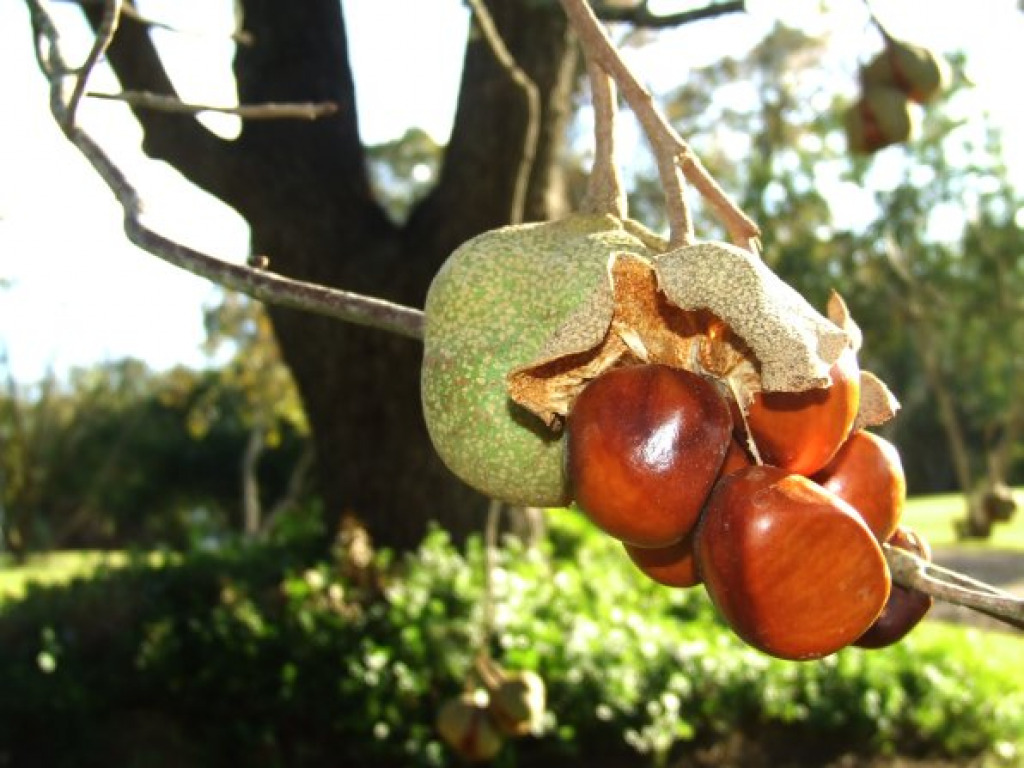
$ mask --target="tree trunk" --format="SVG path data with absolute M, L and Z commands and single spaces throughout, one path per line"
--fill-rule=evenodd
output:
M 389 221 L 371 194 L 358 132 L 342 10 L 337 0 L 305 0 L 301 3 L 243 0 L 245 27 L 256 42 L 238 49 L 234 68 L 241 103 L 277 101 L 335 101 L 340 108 L 334 116 L 316 121 L 247 121 L 239 138 L 231 143 L 208 133 L 191 117 L 137 110 L 147 153 L 172 164 L 189 179 L 237 209 L 251 225 L 253 252 L 269 256 L 271 269 L 282 274 L 422 307 L 429 281 L 448 254 L 461 242 L 483 231 L 507 223 L 527 124 L 526 99 L 479 35 L 470 36 L 455 124 L 438 185 L 400 228 Z M 363 519 L 377 544 L 407 547 L 421 539 L 429 520 L 436 520 L 459 537 L 483 526 L 487 502 L 448 473 L 429 443 L 419 404 L 420 345 L 407 339 L 291 310 L 271 308 L 271 316 L 282 351 L 302 394 L 316 450 L 319 484 L 331 535 L 344 513 L 353 512 Z M 541 136 L 527 199 L 527 219 L 542 219 L 560 211 L 554 169 L 570 112 L 576 53 L 558 4 L 491 0 L 492 12 L 510 50 L 543 93 Z M 125 87 L 171 94 L 173 89 L 144 29 L 126 18 L 107 56 Z
M 966 512 L 965 518 L 957 523 L 957 535 L 963 538 L 987 538 L 991 532 L 991 521 L 985 513 L 984 507 L 974 490 L 974 479 L 967 443 L 955 405 L 954 399 L 941 368 L 937 343 L 927 326 L 927 320 L 921 321 L 910 317 L 911 332 L 915 339 L 915 345 L 919 351 L 926 378 L 937 402 L 939 419 L 945 433 L 959 487 L 964 497 Z
M 263 426 L 257 424 L 251 428 L 242 459 L 240 468 L 242 492 L 243 526 L 244 536 L 249 539 L 254 539 L 260 534 L 262 513 L 258 472 L 259 461 L 264 452 L 265 446 L 266 431 Z

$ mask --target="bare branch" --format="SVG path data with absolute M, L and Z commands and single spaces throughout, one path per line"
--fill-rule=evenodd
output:
M 631 8 L 618 7 L 605 3 L 595 3 L 595 13 L 604 22 L 627 22 L 634 26 L 649 29 L 659 29 L 680 26 L 733 13 L 746 11 L 744 0 L 730 0 L 729 2 L 713 3 L 701 8 L 663 15 L 651 13 L 648 2 L 642 2 Z
M 595 159 L 589 176 L 586 194 L 580 209 L 590 213 L 607 213 L 621 219 L 627 218 L 627 201 L 614 156 L 615 126 L 617 111 L 617 97 L 614 83 L 602 68 L 588 59 L 587 66 L 595 115 Z
M 540 117 L 541 103 L 539 90 L 531 78 L 517 63 L 505 44 L 483 0 L 468 0 L 483 35 L 497 60 L 523 92 L 527 101 L 528 118 L 520 164 L 517 174 L 509 222 L 515 224 L 523 221 L 527 192 L 536 154 L 540 130 Z
M 116 94 L 90 91 L 87 95 L 91 98 L 125 103 L 132 106 L 172 113 L 185 114 L 196 114 L 206 112 L 213 112 L 234 115 L 247 119 L 302 119 L 311 120 L 334 114 L 339 109 L 335 102 L 283 103 L 272 103 L 232 106 L 219 106 L 189 103 L 184 102 L 174 96 L 164 95 L 141 91 L 124 91 Z
M 99 60 L 110 46 L 119 23 L 122 7 L 122 0 L 109 0 L 105 3 L 103 16 L 96 33 L 96 38 L 86 60 L 78 72 L 76 82 L 71 96 L 67 104 L 64 127 L 66 131 L 74 128 L 77 110 L 85 91 L 89 77 Z
M 59 75 L 50 74 L 66 70 L 59 46 L 59 35 L 48 13 L 39 0 L 27 0 L 37 43 L 36 49 L 42 69 L 49 77 L 51 111 L 70 142 L 83 154 L 114 194 L 124 211 L 124 229 L 131 242 L 173 264 L 224 286 L 271 303 L 317 313 L 361 325 L 373 327 L 415 339 L 422 339 L 422 311 L 374 298 L 287 278 L 247 266 L 236 265 L 176 243 L 147 228 L 141 221 L 144 206 L 136 191 L 102 148 L 84 131 L 68 121 L 68 103 L 63 99 Z
M 936 599 L 963 606 L 990 616 L 1002 622 L 1024 630 L 1024 599 L 1005 592 L 972 578 L 929 562 L 899 548 L 884 544 L 883 549 L 895 583 L 931 596 Z
M 579 37 L 588 57 L 600 65 L 616 81 L 626 101 L 637 116 L 654 152 L 663 188 L 666 192 L 666 207 L 672 228 L 670 242 L 675 247 L 689 243 L 693 233 L 686 230 L 686 223 L 690 220 L 678 175 L 680 171 L 708 201 L 726 226 L 734 243 L 745 248 L 756 249 L 760 231 L 756 224 L 730 199 L 702 165 L 689 146 L 672 127 L 657 108 L 649 91 L 643 87 L 621 57 L 586 0 L 561 0 L 562 5 Z

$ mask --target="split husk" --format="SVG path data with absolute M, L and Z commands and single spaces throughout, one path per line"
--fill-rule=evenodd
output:
M 511 226 L 488 232 L 465 243 L 450 256 L 433 281 L 426 300 L 424 352 L 421 386 L 424 413 L 430 437 L 443 461 L 463 481 L 492 498 L 515 505 L 543 507 L 565 505 L 570 497 L 563 471 L 561 435 L 551 431 L 507 397 L 505 379 L 507 372 L 534 359 L 548 340 L 606 279 L 605 268 L 610 254 L 625 251 L 650 258 L 665 244 L 636 223 L 598 215 L 573 215 L 561 221 Z
M 799 294 L 777 277 L 755 254 L 729 244 L 712 242 L 683 247 L 652 259 L 629 253 L 617 253 L 609 260 L 607 279 L 552 336 L 534 361 L 509 373 L 509 396 L 556 430 L 585 383 L 614 366 L 656 362 L 710 376 L 745 408 L 757 391 L 801 391 L 830 385 L 829 369 L 850 342 L 846 332 L 813 309 Z

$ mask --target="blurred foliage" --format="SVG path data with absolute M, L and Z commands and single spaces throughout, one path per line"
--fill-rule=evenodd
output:
M 417 551 L 401 557 L 379 552 L 371 571 L 354 572 L 341 561 L 318 559 L 309 536 L 191 556 L 158 569 L 140 565 L 62 588 L 38 587 L 0 613 L 0 758 L 10 765 L 87 766 L 125 765 L 172 766 L 438 766 L 458 763 L 439 741 L 432 724 L 440 702 L 460 691 L 481 638 L 482 548 L 475 538 L 462 552 L 435 530 Z M 773 766 L 799 759 L 817 767 L 843 753 L 963 756 L 998 751 L 1012 762 L 1024 729 L 1024 683 L 1012 667 L 1019 648 L 995 655 L 963 633 L 920 634 L 884 652 L 849 650 L 817 663 L 775 661 L 744 646 L 719 623 L 702 591 L 663 589 L 637 574 L 616 542 L 597 534 L 570 512 L 551 512 L 551 535 L 544 547 L 529 549 L 510 539 L 500 551 L 493 580 L 497 602 L 495 656 L 507 669 L 534 669 L 546 680 L 550 702 L 542 736 L 508 743 L 496 765 L 664 765 L 686 752 L 744 734 L 769 752 Z M 61 739 L 37 738 L 60 722 Z
M 971 84 L 963 77 L 963 56 L 950 57 L 956 74 L 950 93 L 926 110 L 919 138 L 868 157 L 848 155 L 841 119 L 857 88 L 856 62 L 838 60 L 827 39 L 778 25 L 745 56 L 725 58 L 689 73 L 685 84 L 666 96 L 666 112 L 718 181 L 763 228 L 764 259 L 814 305 L 822 308 L 832 288 L 844 295 L 865 335 L 861 365 L 883 377 L 901 400 L 904 410 L 884 431 L 899 444 L 913 493 L 963 490 L 951 456 L 955 451 L 939 413 L 937 388 L 944 385 L 956 397 L 954 407 L 974 476 L 981 475 L 999 438 L 1012 438 L 1022 419 L 1019 394 L 1024 388 L 1024 312 L 1019 298 L 1024 287 L 1024 196 L 1008 182 L 1000 139 L 984 116 L 970 111 Z M 630 195 L 634 214 L 656 228 L 664 225 L 660 192 L 653 169 L 640 169 Z M 712 213 L 698 201 L 695 208 L 699 234 L 711 238 L 725 236 Z M 941 377 L 928 376 L 920 323 L 927 328 L 940 357 Z M 1024 478 L 1024 453 L 1020 444 L 1001 470 L 1010 483 Z M 893 243 L 898 244 L 903 264 L 893 258 Z
M 34 386 L 16 384 L 10 376 L 0 398 L 0 465 L 4 546 L 14 553 L 73 547 L 187 547 L 239 528 L 239 463 L 249 435 L 250 400 L 231 377 L 216 369 L 199 372 L 180 367 L 157 374 L 137 360 L 125 360 L 72 371 L 64 383 L 51 376 Z M 266 495 L 281 495 L 304 443 L 302 434 L 288 422 L 281 423 L 279 449 L 266 455 L 260 469 Z M 203 412 L 203 429 L 195 430 L 195 412 Z
M 300 397 L 291 374 L 285 365 L 268 316 L 261 303 L 234 292 L 225 292 L 220 304 L 207 309 L 204 317 L 207 336 L 203 346 L 205 352 L 213 356 L 227 349 L 230 357 L 218 370 L 223 385 L 241 394 L 244 405 L 242 416 L 245 422 L 267 429 L 267 442 L 274 446 L 281 441 L 280 429 L 287 428 L 297 434 L 308 434 L 308 426 Z M 202 436 L 210 427 L 218 412 L 212 392 L 210 397 L 197 403 L 189 415 L 189 428 L 197 436 Z
M 394 222 L 400 223 L 406 220 L 415 204 L 419 202 L 435 184 L 441 167 L 444 147 L 438 144 L 423 129 L 411 128 L 401 137 L 393 141 L 367 147 L 368 168 L 374 193 Z

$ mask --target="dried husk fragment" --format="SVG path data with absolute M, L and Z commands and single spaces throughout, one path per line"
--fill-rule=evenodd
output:
M 558 426 L 586 382 L 612 367 L 640 363 L 660 363 L 712 376 L 745 407 L 756 391 L 798 391 L 830 385 L 829 369 L 851 340 L 843 330 L 817 312 L 749 251 L 724 243 L 701 243 L 672 251 L 651 259 L 626 252 L 616 253 L 608 263 L 608 280 L 553 334 L 532 363 L 512 370 L 508 377 L 509 396 L 553 428 Z
M 504 737 L 490 715 L 487 695 L 481 692 L 463 694 L 456 698 L 450 699 L 443 703 L 438 713 L 436 726 L 444 741 L 464 759 L 469 762 L 484 762 L 493 759 L 500 751 L 504 743 Z
M 823 387 L 830 385 L 829 370 L 850 341 L 844 331 L 819 313 L 796 291 L 777 276 L 755 254 L 727 243 L 709 242 L 686 247 L 666 254 L 658 260 L 659 283 L 670 301 L 684 310 L 707 310 L 722 320 L 753 353 L 758 363 L 761 390 L 794 392 Z
M 882 425 L 892 419 L 896 414 L 900 406 L 897 399 L 881 379 L 869 371 L 860 370 L 860 391 L 858 413 L 851 432 L 864 428 Z M 836 291 L 832 291 L 827 306 L 827 312 L 829 319 L 846 332 L 854 351 L 859 352 L 863 344 L 863 334 L 853 319 L 844 300 Z
M 827 317 L 837 326 L 845 331 L 849 340 L 850 346 L 855 352 L 859 352 L 863 344 L 863 333 L 852 317 L 843 297 L 836 291 L 832 290 L 826 306 Z
M 897 399 L 882 380 L 870 371 L 862 370 L 860 374 L 860 400 L 858 413 L 853 427 L 853 431 L 865 428 L 879 426 L 894 418 L 900 407 Z

